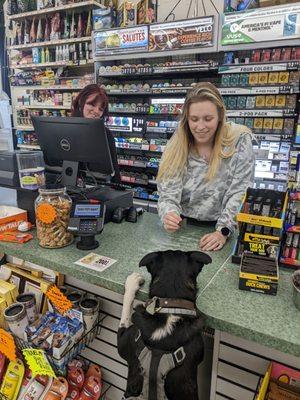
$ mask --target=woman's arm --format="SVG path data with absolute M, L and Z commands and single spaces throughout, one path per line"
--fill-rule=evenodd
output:
M 181 205 L 182 187 L 183 189 L 182 177 L 177 177 L 166 181 L 157 183 L 159 197 L 158 202 L 158 212 L 160 217 L 163 223 L 165 217 L 167 213 L 173 212 L 179 216 L 182 212 Z
M 219 217 L 216 225 L 216 229 L 219 230 L 223 227 L 227 227 L 233 232 L 236 225 L 235 218 L 241 203 L 242 197 L 246 191 L 247 188 L 253 186 L 254 179 L 255 157 L 252 144 L 252 138 L 250 134 L 246 133 L 241 136 L 237 146 L 237 151 L 233 157 L 236 157 L 236 162 L 232 164 L 231 180 L 222 202 L 222 208 L 220 217 Z

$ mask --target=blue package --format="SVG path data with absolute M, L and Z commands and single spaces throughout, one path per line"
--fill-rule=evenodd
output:
M 284 19 L 283 34 L 283 36 L 291 36 L 295 35 L 296 31 L 296 28 L 297 14 L 287 14 Z

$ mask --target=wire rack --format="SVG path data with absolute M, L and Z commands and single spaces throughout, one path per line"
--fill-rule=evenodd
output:
M 66 372 L 66 368 L 69 362 L 78 355 L 79 355 L 82 350 L 93 341 L 93 340 L 99 333 L 101 329 L 99 322 L 99 317 L 97 321 L 91 330 L 87 332 L 75 343 L 70 347 L 65 350 L 59 358 L 50 355 L 45 352 L 45 354 L 56 375 L 64 375 Z M 20 350 L 24 349 L 33 348 L 40 348 L 37 346 L 35 346 L 31 343 L 17 337 L 15 337 L 15 341 L 17 346 Z

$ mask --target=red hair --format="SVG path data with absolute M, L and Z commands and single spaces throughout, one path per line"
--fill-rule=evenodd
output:
M 74 117 L 83 117 L 83 109 L 87 100 L 88 97 L 92 95 L 96 95 L 95 101 L 96 100 L 100 100 L 102 104 L 103 108 L 103 116 L 104 118 L 108 116 L 108 98 L 106 93 L 105 90 L 96 84 L 90 84 L 81 90 L 77 96 L 73 101 L 71 112 L 71 116 Z

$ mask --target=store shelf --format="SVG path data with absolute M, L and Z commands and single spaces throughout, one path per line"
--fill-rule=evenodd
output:
M 34 131 L 34 127 L 29 125 L 17 125 L 14 129 L 18 130 L 29 131 Z
M 41 90 L 71 90 L 75 91 L 77 90 L 79 91 L 85 87 L 86 86 L 76 86 L 72 87 L 65 85 L 48 86 L 46 85 L 29 85 L 25 86 L 12 86 L 12 88 L 18 88 L 22 89 L 23 88 L 26 90 L 36 91 Z
M 26 106 L 17 106 L 14 108 L 18 110 L 31 109 L 46 109 L 69 110 L 71 109 L 71 105 L 69 106 L 59 106 L 41 105 L 30 105 Z
M 104 78 L 133 78 L 148 77 L 151 79 L 152 75 L 158 75 L 181 74 L 189 74 L 193 73 L 204 72 L 217 71 L 219 67 L 215 66 L 211 66 L 208 64 L 202 64 L 197 66 L 190 65 L 186 65 L 179 67 L 180 66 L 175 67 L 169 66 L 171 67 L 153 67 L 152 71 L 148 73 L 141 72 L 129 73 L 105 73 L 99 74 L 99 77 Z
M 66 11 L 83 8 L 92 7 L 104 8 L 104 6 L 96 1 L 94 0 L 86 0 L 88 1 L 84 1 L 75 3 L 71 3 L 64 5 L 32 11 L 29 12 L 16 14 L 8 16 L 9 21 L 10 20 L 17 20 L 29 18 L 39 16 L 43 16 L 52 13 L 60 11 Z
M 147 162 L 143 162 L 139 161 L 135 162 L 131 160 L 123 160 L 119 159 L 118 162 L 119 165 L 123 167 L 141 168 L 149 168 L 158 169 L 158 165 L 156 166 L 149 165 L 149 163 Z
M 212 46 L 210 47 L 196 47 L 192 49 L 185 49 L 168 51 L 158 52 L 160 51 L 154 52 L 148 52 L 132 53 L 128 52 L 129 54 L 122 53 L 110 54 L 104 54 L 100 56 L 95 56 L 95 62 L 101 62 L 119 60 L 126 60 L 157 58 L 161 57 L 176 56 L 181 56 L 195 54 L 207 54 L 216 52 L 216 46 Z
M 106 90 L 106 93 L 112 95 L 121 95 L 128 96 L 135 95 L 140 96 L 161 95 L 185 94 L 186 94 L 188 90 L 192 89 L 192 87 L 181 87 L 177 89 L 173 88 L 169 88 L 165 87 L 166 88 L 157 88 L 146 91 L 138 91 L 130 90 L 126 91 L 112 90 Z
M 64 61 L 52 62 L 35 64 L 35 63 L 30 64 L 18 65 L 11 65 L 10 68 L 13 69 L 38 69 L 48 67 L 54 68 L 67 67 L 82 67 L 93 66 L 94 64 L 92 60 L 87 60 L 89 61 L 83 62 L 86 60 L 81 60 L 79 64 L 69 61 Z
M 224 65 L 220 66 L 218 70 L 220 74 L 235 73 L 261 72 L 285 71 L 290 70 L 296 70 L 300 69 L 300 60 L 294 60 L 292 61 L 283 61 L 271 63 L 260 63 L 238 64 L 232 64 Z
M 245 109 L 243 110 L 227 110 L 226 114 L 228 118 L 229 117 L 294 117 L 295 115 L 295 111 L 293 110 L 271 109 L 260 109 L 254 110 L 256 109 L 250 110 Z
M 110 114 L 127 114 L 131 115 L 132 114 L 136 115 L 136 114 L 140 115 L 155 116 L 165 116 L 167 115 L 178 116 L 181 114 L 179 113 L 155 113 L 145 112 L 126 110 L 117 110 L 119 111 L 110 110 Z
M 35 150 L 39 150 L 41 149 L 39 145 L 21 144 L 17 144 L 17 147 L 20 149 Z
M 280 85 L 282 86 L 278 86 L 244 87 L 225 87 L 219 88 L 220 93 L 224 96 L 225 95 L 256 95 L 262 94 L 260 95 L 267 94 L 288 94 L 299 93 L 299 89 L 294 86 L 290 85 Z
M 75 38 L 67 39 L 53 40 L 42 42 L 36 43 L 32 43 L 20 45 L 16 45 L 7 47 L 7 50 L 17 50 L 30 49 L 34 47 L 53 47 L 58 45 L 71 44 L 83 42 L 91 41 L 91 36 L 86 36 L 88 37 Z

